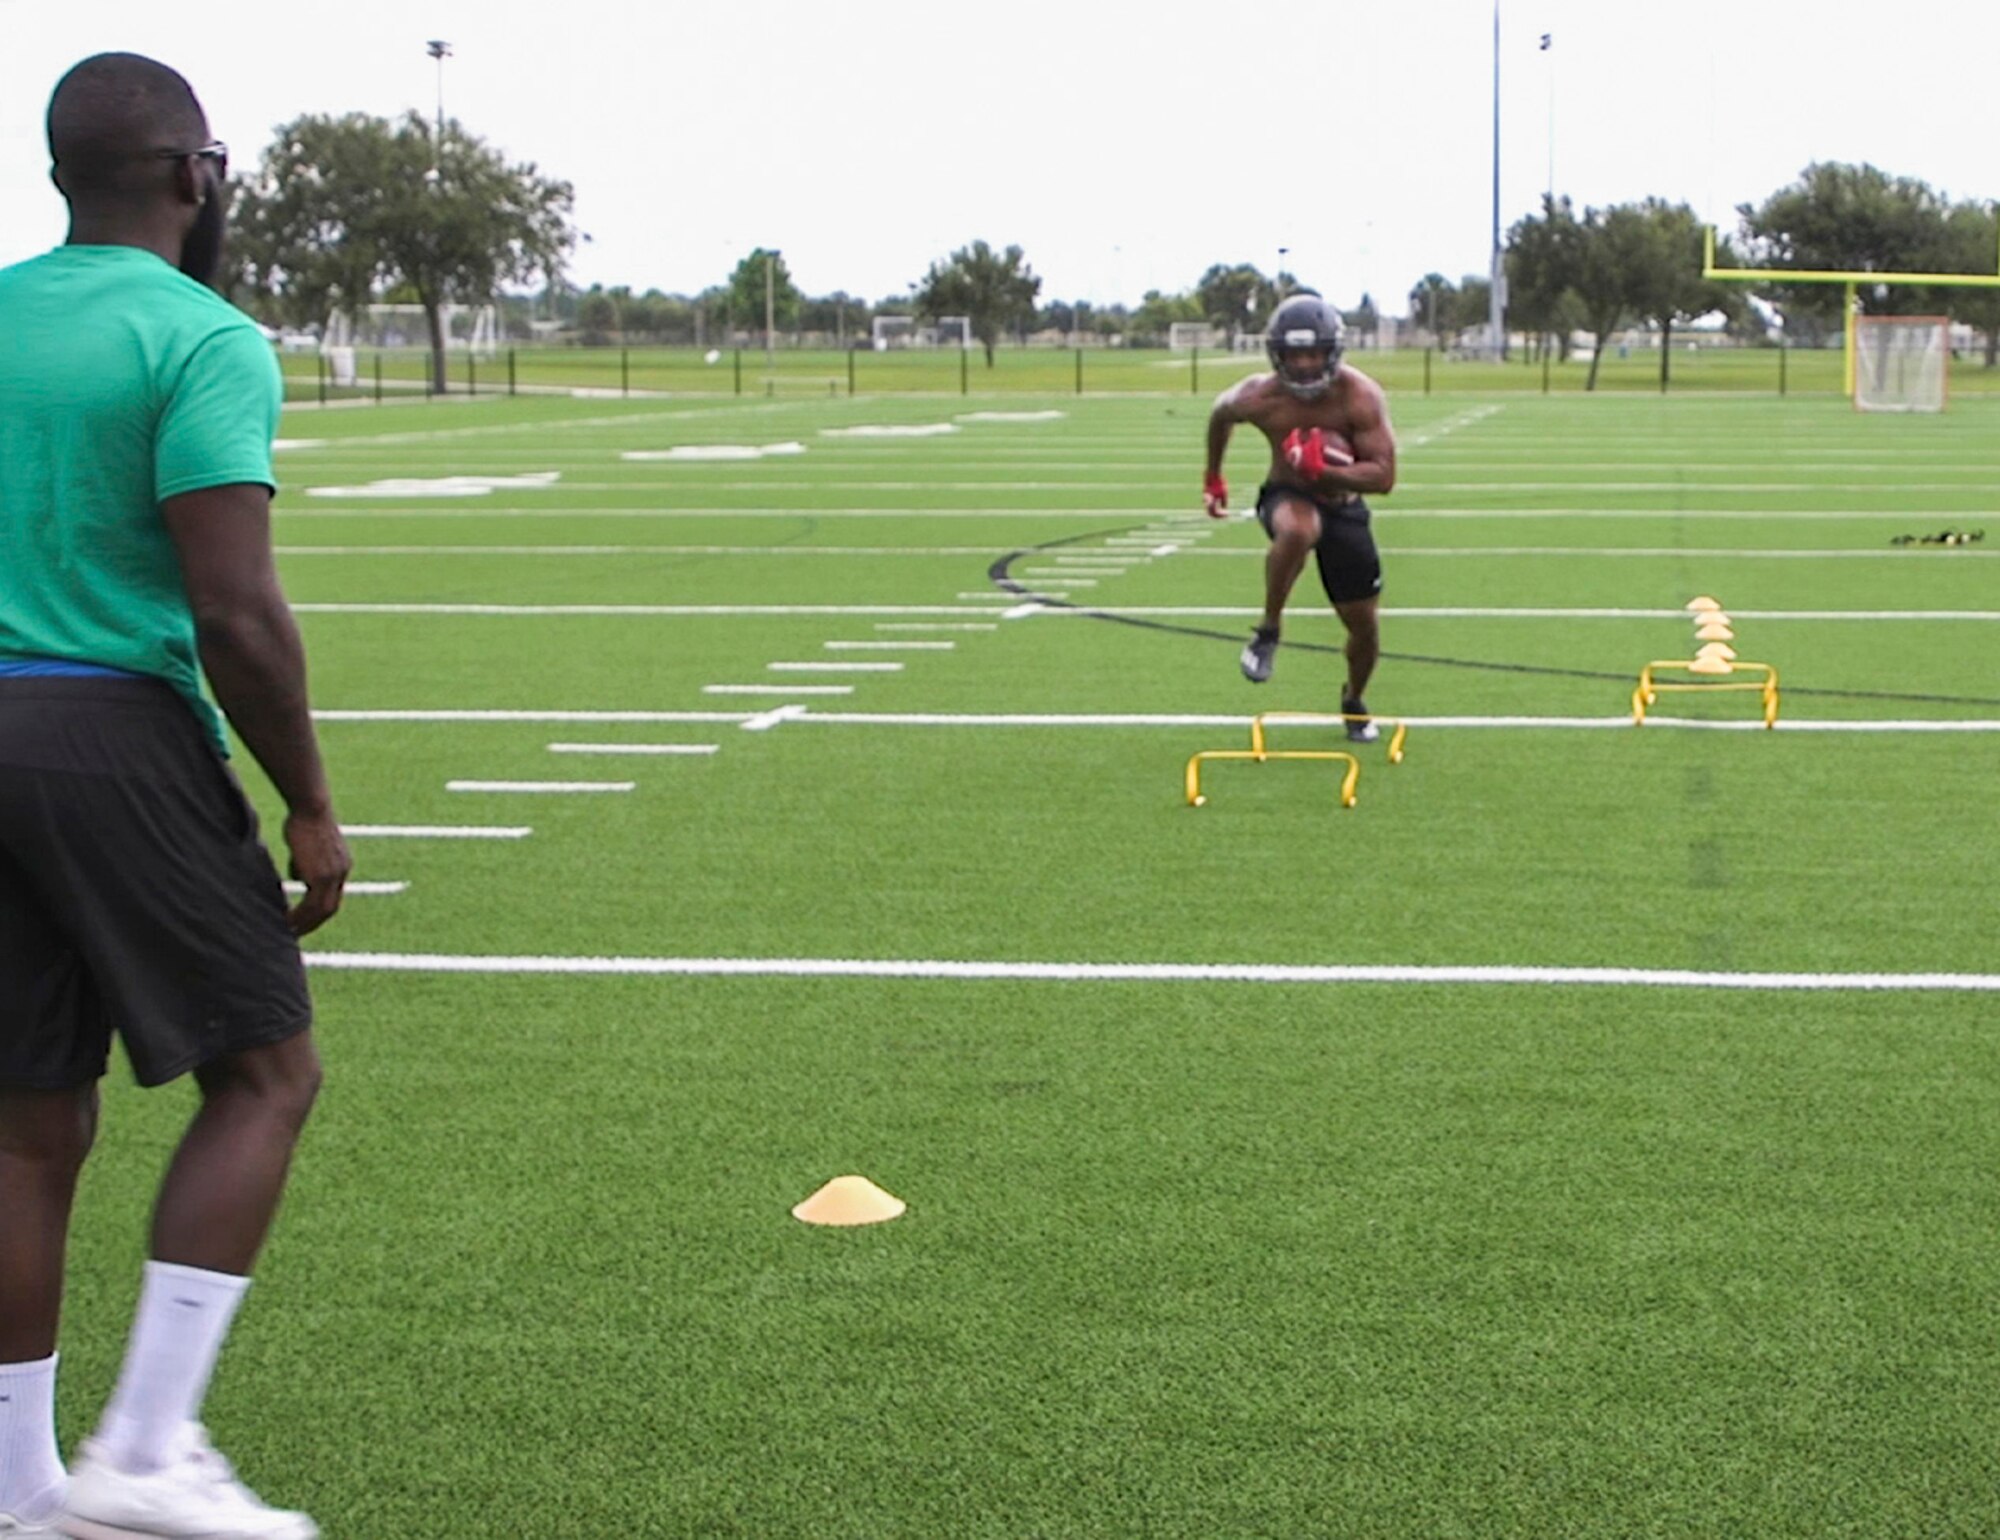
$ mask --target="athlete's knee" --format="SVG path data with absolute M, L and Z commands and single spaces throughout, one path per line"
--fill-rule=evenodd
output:
M 1337 612 L 1347 632 L 1350 647 L 1358 646 L 1371 647 L 1376 646 L 1379 634 L 1377 611 L 1373 600 L 1357 603 L 1345 603 L 1336 605 Z
M 1310 504 L 1288 500 L 1277 502 L 1272 512 L 1271 531 L 1274 539 L 1306 548 L 1316 545 L 1321 537 L 1322 527 L 1319 514 Z
M 97 1129 L 98 1089 L 94 1082 L 87 1085 L 63 1090 L 0 1088 L 0 1155 L 41 1166 L 58 1173 L 80 1170 L 92 1147 Z
M 278 1042 L 225 1055 L 197 1069 L 196 1080 L 206 1101 L 224 1100 L 297 1129 L 302 1128 L 309 1116 L 325 1076 L 310 1032 L 301 1032 Z

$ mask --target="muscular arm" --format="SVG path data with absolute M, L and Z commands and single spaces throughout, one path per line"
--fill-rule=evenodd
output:
M 338 828 L 308 706 L 304 652 L 296 624 L 280 588 L 272 560 L 269 489 L 259 484 L 237 483 L 182 494 L 161 503 L 162 517 L 175 544 L 195 625 L 201 664 L 218 704 L 286 803 L 285 833 L 294 875 L 307 884 L 307 894 L 292 914 L 293 929 L 303 935 L 336 912 L 351 860 Z
M 1224 456 L 1235 425 L 1247 419 L 1240 403 L 1244 387 L 1240 384 L 1224 391 L 1216 398 L 1207 426 L 1207 456 L 1205 476 L 1214 477 L 1221 475 Z
M 1396 446 L 1383 393 L 1372 381 L 1364 381 L 1365 388 L 1357 392 L 1349 420 L 1349 439 L 1354 457 L 1353 464 L 1328 468 L 1320 479 L 1320 485 L 1349 492 L 1367 494 L 1386 494 L 1392 490 L 1396 480 Z

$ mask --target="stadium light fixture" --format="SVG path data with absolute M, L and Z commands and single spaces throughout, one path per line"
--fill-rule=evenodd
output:
M 432 39 L 426 43 L 427 53 L 437 64 L 437 110 L 434 122 L 434 150 L 433 165 L 427 179 L 434 183 L 441 181 L 442 138 L 444 123 L 443 77 L 443 61 L 452 55 L 451 45 L 445 40 Z

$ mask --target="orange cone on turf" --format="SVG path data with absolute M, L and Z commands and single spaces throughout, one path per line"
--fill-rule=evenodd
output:
M 1696 639 L 1705 642 L 1727 642 L 1735 639 L 1733 630 L 1728 624 L 1704 623 L 1696 629 Z
M 1719 657 L 1726 661 L 1733 661 L 1738 655 L 1735 650 L 1725 642 L 1717 640 L 1705 643 L 1697 652 L 1697 657 Z
M 794 1217 L 809 1224 L 837 1226 L 865 1225 L 892 1220 L 905 1212 L 907 1204 L 858 1174 L 834 1178 L 791 1210 Z
M 1717 611 L 1721 609 L 1721 605 L 1714 598 L 1707 596 L 1698 596 L 1688 601 L 1684 608 L 1689 612 L 1712 611 Z

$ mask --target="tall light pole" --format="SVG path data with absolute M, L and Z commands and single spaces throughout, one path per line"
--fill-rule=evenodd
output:
M 1493 15 L 1493 109 L 1492 220 L 1489 289 L 1489 313 L 1493 361 L 1497 363 L 1504 361 L 1504 295 L 1505 281 L 1501 234 L 1500 131 L 1500 2 L 1495 0 Z
M 767 368 L 774 366 L 775 329 L 774 324 L 774 298 L 775 294 L 774 279 L 775 262 L 781 254 L 777 249 L 767 249 L 765 253 L 765 307 Z
M 435 183 L 441 179 L 442 138 L 444 126 L 443 75 L 443 61 L 452 54 L 451 46 L 447 41 L 434 39 L 427 42 L 427 54 L 437 63 L 437 111 L 434 123 L 434 150 L 433 165 L 428 179 Z

